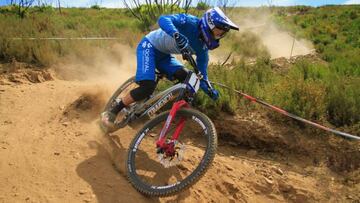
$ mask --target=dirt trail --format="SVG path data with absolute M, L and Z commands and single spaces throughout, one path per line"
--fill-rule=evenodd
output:
M 106 99 L 116 86 L 112 83 L 81 81 L 68 81 L 49 78 L 33 83 L 23 75 L 18 77 L 17 82 L 1 76 L 0 98 L 0 202 L 169 202 L 173 201 L 200 202 L 337 202 L 354 202 L 360 200 L 360 173 L 356 159 L 359 154 L 359 145 L 353 154 L 355 160 L 349 159 L 352 166 L 346 167 L 347 172 L 332 170 L 320 155 L 316 164 L 308 152 L 315 148 L 307 147 L 304 152 L 298 150 L 303 140 L 294 140 L 299 146 L 291 147 L 290 143 L 292 132 L 285 128 L 277 127 L 259 114 L 245 114 L 241 117 L 223 119 L 216 121 L 220 137 L 218 153 L 212 167 L 200 181 L 189 189 L 173 197 L 161 198 L 148 198 L 138 193 L 127 181 L 124 175 L 124 155 L 129 142 L 136 131 L 134 129 L 126 128 L 115 133 L 120 139 L 121 148 L 116 148 L 102 133 L 98 127 L 98 115 Z M 306 143 L 318 144 L 316 140 Z M 330 153 L 325 157 L 331 157 Z

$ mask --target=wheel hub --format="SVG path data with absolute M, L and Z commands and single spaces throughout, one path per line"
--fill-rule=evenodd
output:
M 180 143 L 177 141 L 167 141 L 160 149 L 159 147 L 157 151 L 158 155 L 158 158 L 161 164 L 166 168 L 180 164 L 183 159 L 183 155 L 185 150 L 185 145 Z

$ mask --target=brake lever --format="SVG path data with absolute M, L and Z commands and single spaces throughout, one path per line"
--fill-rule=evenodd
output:
M 203 76 L 201 72 L 198 68 L 196 63 L 189 50 L 186 51 L 185 50 L 183 54 L 182 52 L 183 59 L 189 62 L 192 67 L 193 67 L 196 74 L 201 81 L 203 78 Z M 212 88 L 210 84 L 207 85 Z
M 190 60 L 191 55 L 189 51 L 188 50 L 184 50 L 186 51 L 183 51 L 182 56 L 183 60 L 185 60 L 189 62 L 191 62 L 191 58 Z
M 209 80 L 205 80 L 206 83 L 210 90 L 213 90 L 214 89 L 211 84 Z

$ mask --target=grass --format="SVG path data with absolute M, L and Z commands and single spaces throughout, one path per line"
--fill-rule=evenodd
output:
M 140 23 L 127 14 L 123 9 L 93 9 L 71 8 L 62 9 L 61 15 L 57 10 L 50 8 L 44 11 L 39 11 L 38 8 L 30 8 L 25 19 L 20 18 L 13 12 L 11 12 L 11 7 L 0 7 L 0 37 L 0 59 L 8 61 L 14 58 L 19 61 L 38 64 L 38 65 L 47 66 L 54 63 L 61 57 L 68 54 L 82 54 L 75 50 L 80 50 L 93 46 L 100 46 L 105 47 L 114 42 L 109 42 L 105 41 L 97 42 L 77 41 L 76 44 L 68 41 L 22 40 L 18 40 L 8 39 L 13 37 L 24 38 L 59 37 L 116 37 L 120 39 L 117 42 L 134 46 L 143 35 L 139 27 Z

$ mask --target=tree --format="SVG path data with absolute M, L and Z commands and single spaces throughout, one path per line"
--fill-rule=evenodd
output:
M 61 5 L 60 0 L 58 0 L 58 9 L 60 14 L 62 14 L 61 9 Z
M 25 14 L 29 8 L 34 2 L 36 0 L 19 0 L 18 5 L 18 15 L 22 18 L 26 17 L 25 16 Z M 16 0 L 14 0 L 14 4 L 16 4 Z
M 125 6 L 130 12 L 131 14 L 143 23 L 145 29 L 149 29 L 150 26 L 154 24 L 160 15 L 167 13 L 180 12 L 180 10 L 182 10 L 186 13 L 187 13 L 189 9 L 192 2 L 192 0 L 136 0 L 122 0 Z
M 274 7 L 273 2 L 273 0 L 267 0 L 267 2 L 271 12 L 272 12 Z

